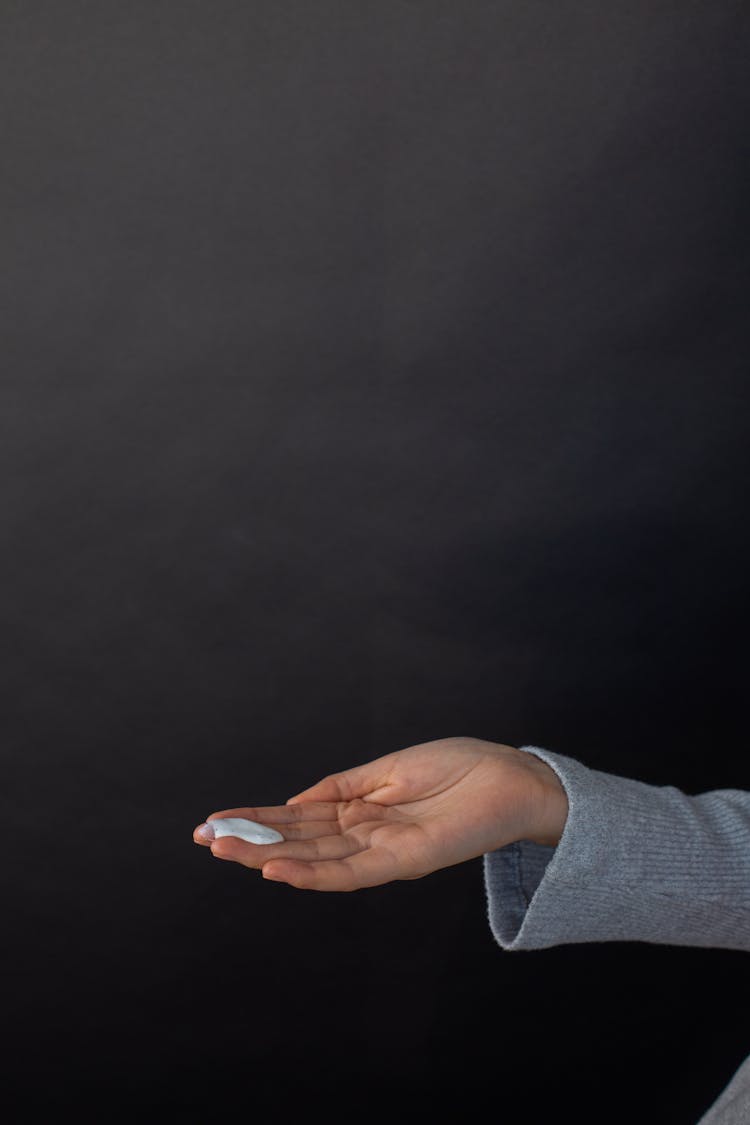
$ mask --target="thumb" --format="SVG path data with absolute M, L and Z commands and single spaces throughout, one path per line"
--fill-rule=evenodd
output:
M 286 801 L 287 805 L 308 801 L 348 801 L 358 798 L 373 799 L 377 791 L 387 787 L 389 774 L 394 766 L 398 753 L 394 752 L 348 770 L 330 774 L 308 788 L 295 794 Z

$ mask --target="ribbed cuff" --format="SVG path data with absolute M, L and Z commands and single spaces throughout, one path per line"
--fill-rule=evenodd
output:
M 506 950 L 540 949 L 562 944 L 598 941 L 636 941 L 750 950 L 750 791 L 718 790 L 690 797 L 673 786 L 660 787 L 590 769 L 574 759 L 533 746 L 519 748 L 534 754 L 555 770 L 567 794 L 570 811 L 558 846 L 549 848 L 524 839 L 483 856 L 489 925 L 496 940 Z

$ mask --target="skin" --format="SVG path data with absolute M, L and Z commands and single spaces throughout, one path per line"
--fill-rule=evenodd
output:
M 209 848 L 215 857 L 262 870 L 263 877 L 304 889 L 346 892 L 398 880 L 415 879 L 523 839 L 556 846 L 567 819 L 568 804 L 564 789 L 553 770 L 533 754 L 505 745 L 467 737 L 454 737 L 415 745 L 326 777 L 277 806 L 232 808 L 213 813 L 207 819 L 236 816 L 271 825 L 286 837 L 282 844 L 256 845 L 229 836 L 207 843 L 194 830 L 193 841 Z

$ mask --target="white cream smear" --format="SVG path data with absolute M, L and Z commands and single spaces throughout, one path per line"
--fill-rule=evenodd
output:
M 254 821 L 242 818 L 213 818 L 206 822 L 207 826 L 213 829 L 215 838 L 226 836 L 236 837 L 255 844 L 267 844 L 283 842 L 285 838 L 277 831 L 270 827 Z

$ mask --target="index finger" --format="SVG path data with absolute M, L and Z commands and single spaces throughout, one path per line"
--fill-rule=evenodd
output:
M 282 824 L 291 824 L 301 820 L 338 821 L 339 803 L 334 802 L 312 801 L 293 805 L 247 807 L 228 809 L 211 813 L 205 820 L 234 817 L 238 817 L 269 825 Z

